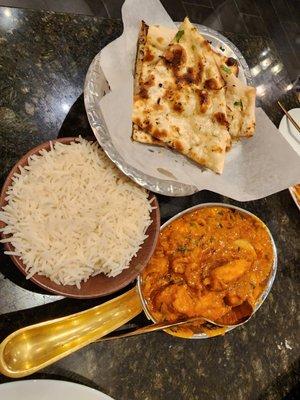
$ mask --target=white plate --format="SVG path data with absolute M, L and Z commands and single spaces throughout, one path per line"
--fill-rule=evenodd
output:
M 300 134 L 294 126 L 287 118 L 285 114 L 281 120 L 279 127 L 279 130 L 281 133 L 293 148 L 298 154 L 300 157 Z M 289 113 L 296 122 L 300 125 L 300 108 L 295 108 L 288 111 Z M 300 175 L 299 177 L 299 182 L 300 180 Z
M 300 157 L 300 134 L 294 126 L 287 118 L 285 114 L 281 120 L 279 127 L 279 130 L 281 133 L 293 148 L 298 154 Z M 295 108 L 288 111 L 289 113 L 295 121 L 299 124 L 300 124 L 300 108 Z M 295 195 L 292 188 L 289 188 L 290 193 L 298 208 L 300 211 L 300 204 L 299 204 Z M 300 182 L 300 174 L 299 176 L 299 184 Z
M 292 197 L 295 203 L 299 210 L 300 210 L 300 204 L 297 199 L 296 195 L 295 195 L 293 187 L 290 187 L 289 190 Z
M 113 400 L 112 398 L 94 389 L 82 385 L 64 381 L 52 380 L 26 380 L 0 384 L 0 399 L 3 400 L 67 400 Z

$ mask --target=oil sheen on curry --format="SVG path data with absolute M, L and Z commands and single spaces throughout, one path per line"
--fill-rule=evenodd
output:
M 154 254 L 142 274 L 142 290 L 149 312 L 156 321 L 174 321 L 199 316 L 203 316 L 213 321 L 234 324 L 238 318 L 237 311 L 240 305 L 246 302 L 254 307 L 266 285 L 272 268 L 274 258 L 273 247 L 267 230 L 260 220 L 247 214 L 234 209 L 223 207 L 206 207 L 184 215 L 170 223 L 160 234 L 158 244 Z

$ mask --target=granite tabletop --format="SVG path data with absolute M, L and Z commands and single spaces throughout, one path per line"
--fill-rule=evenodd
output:
M 189 197 L 175 198 L 158 196 L 163 222 L 186 207 L 209 201 L 235 204 L 255 213 L 268 225 L 274 237 L 278 250 L 278 273 L 268 298 L 249 323 L 234 330 L 225 336 L 202 340 L 184 340 L 161 333 L 157 333 L 109 342 L 93 344 L 30 377 L 69 380 L 96 388 L 119 400 L 159 400 L 164 399 L 201 400 L 228 399 L 235 400 L 296 399 L 299 394 L 299 311 L 299 271 L 300 225 L 299 212 L 287 190 L 257 201 L 240 203 L 211 192 L 203 191 Z M 2 185 L 7 174 L 16 161 L 32 147 L 44 141 L 58 137 L 79 135 L 88 136 L 92 135 L 84 109 L 82 92 L 84 79 L 89 64 L 100 49 L 122 32 L 121 21 L 74 15 L 6 8 L 0 8 L 0 177 Z M 0 264 L 0 341 L 15 330 L 26 325 L 86 309 L 107 299 L 83 301 L 63 298 L 46 293 L 24 278 L 1 249 Z M 297 106 L 296 96 L 290 91 L 291 86 L 284 67 L 284 60 L 280 60 L 271 40 L 264 37 L 225 32 L 226 36 L 241 50 L 251 68 L 258 91 L 258 103 L 262 107 L 277 126 L 282 116 L 275 103 L 279 98 L 288 109 Z M 269 55 L 272 64 L 270 68 L 256 68 L 265 54 Z M 147 324 L 146 318 L 142 313 L 130 323 L 131 327 Z M 0 383 L 11 380 L 0 375 Z

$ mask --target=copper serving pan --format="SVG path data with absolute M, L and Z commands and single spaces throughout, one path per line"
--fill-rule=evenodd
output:
M 247 214 L 256 219 L 262 224 L 268 233 L 270 239 L 272 244 L 273 249 L 274 259 L 271 271 L 268 282 L 255 307 L 252 317 L 255 313 L 261 306 L 265 300 L 269 293 L 273 284 L 275 277 L 277 269 L 277 251 L 274 240 L 269 230 L 265 224 L 256 216 L 250 212 L 246 210 L 239 207 L 227 204 L 219 203 L 204 203 L 189 208 L 177 214 L 166 222 L 161 226 L 161 231 L 165 228 L 171 223 L 185 214 L 195 211 L 199 209 L 210 207 L 222 207 L 234 209 L 246 214 Z M 140 274 L 137 279 L 137 285 L 140 297 L 143 307 L 145 313 L 148 319 L 156 322 L 149 311 L 145 300 L 142 293 L 142 279 Z M 193 339 L 207 339 L 213 337 L 203 333 L 198 333 L 186 338 Z M 231 331 L 237 327 L 230 327 L 226 329 L 225 333 Z M 245 323 L 249 321 L 248 319 Z

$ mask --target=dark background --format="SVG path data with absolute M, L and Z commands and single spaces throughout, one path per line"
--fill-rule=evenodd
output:
M 291 80 L 295 81 L 300 72 L 300 0 L 185 0 L 160 0 L 174 21 L 182 21 L 187 14 L 192 22 L 203 24 L 219 31 L 250 34 L 266 36 L 272 39 L 280 56 L 284 61 Z M 121 19 L 121 6 L 125 0 L 0 0 L 0 5 L 6 6 L 74 13 L 78 14 L 91 15 Z
M 299 212 L 288 191 L 284 190 L 266 198 L 241 204 L 212 192 L 202 191 L 191 196 L 176 198 L 158 196 L 163 221 L 186 208 L 196 204 L 213 201 L 239 205 L 261 217 L 270 228 L 278 248 L 278 273 L 271 292 L 264 304 L 249 323 L 224 336 L 204 341 L 182 341 L 159 332 L 130 339 L 92 344 L 28 378 L 48 378 L 74 381 L 102 390 L 117 400 L 299 400 L 299 326 L 297 322 L 299 303 L 296 297 L 299 292 L 300 272 L 299 268 L 300 230 Z M 25 10 L 0 8 L 0 185 L 15 162 L 31 148 L 45 141 L 61 136 L 92 135 L 84 109 L 82 88 L 88 66 L 99 50 L 121 33 L 120 8 L 122 1 L 115 0 L 91 1 L 69 0 L 60 1 L 0 0 L 0 4 L 30 8 Z M 262 63 L 267 54 L 272 63 L 254 77 L 254 86 L 266 89 L 258 93 L 257 100 L 277 127 L 283 115 L 276 104 L 279 98 L 288 109 L 299 106 L 289 84 L 298 76 L 299 62 L 297 58 L 297 33 L 299 29 L 299 1 L 240 1 L 190 0 L 181 3 L 177 0 L 161 0 L 172 18 L 180 22 L 187 13 L 193 22 L 201 23 L 222 31 L 239 49 L 245 57 L 251 70 Z M 80 301 L 49 295 L 24 278 L 0 249 L 0 341 L 13 331 L 26 325 L 84 310 L 108 298 Z M 147 323 L 145 316 L 141 314 L 130 323 L 131 327 L 141 326 Z M 15 28 L 9 27 L 7 14 L 12 18 Z M 60 12 L 56 13 L 40 12 L 40 8 Z M 0 383 L 12 380 L 0 375 Z M 273 73 L 276 66 L 281 68 L 278 73 Z M 109 15 L 115 19 L 102 19 Z

